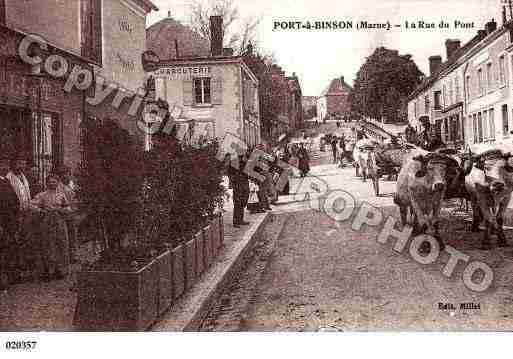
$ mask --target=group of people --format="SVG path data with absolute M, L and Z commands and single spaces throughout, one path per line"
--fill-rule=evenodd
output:
M 246 209 L 252 213 L 263 213 L 267 211 L 272 211 L 271 205 L 277 202 L 279 195 L 287 195 L 290 193 L 289 170 L 283 163 L 288 164 L 295 155 L 299 160 L 299 167 L 302 178 L 309 172 L 309 159 L 307 151 L 303 144 L 297 147 L 286 144 L 275 147 L 272 151 L 267 149 L 262 145 L 256 146 L 257 152 L 250 150 L 234 159 L 229 153 L 225 157 L 225 167 L 229 182 L 229 186 L 233 191 L 233 226 L 237 228 L 250 224 L 244 218 L 244 214 Z M 276 183 L 282 184 L 280 180 L 283 176 L 287 179 L 281 188 L 277 188 Z M 250 201 L 250 193 L 256 193 L 256 200 Z M 247 166 L 249 161 L 254 161 L 259 163 L 254 163 Z M 256 173 L 251 173 L 247 169 L 252 169 Z M 251 192 L 251 188 L 256 189 Z
M 63 279 L 69 274 L 69 269 L 74 251 L 74 236 L 69 234 L 67 222 L 74 211 L 75 195 L 75 187 L 68 168 L 62 168 L 50 174 L 46 179 L 46 189 L 42 191 L 38 190 L 40 180 L 32 175 L 26 175 L 27 161 L 21 157 L 9 159 L 0 159 L 0 290 L 7 290 L 11 285 L 38 278 L 43 281 Z
M 343 135 L 339 136 L 333 135 L 328 135 L 325 137 L 327 141 L 331 147 L 332 153 L 332 157 L 333 163 L 337 164 L 338 163 L 341 168 L 344 164 L 344 159 L 349 162 L 353 161 L 352 155 L 356 142 L 353 138 L 347 138 Z

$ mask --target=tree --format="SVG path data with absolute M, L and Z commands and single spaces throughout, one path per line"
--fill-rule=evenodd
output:
M 237 7 L 232 0 L 213 0 L 207 6 L 197 0 L 191 5 L 191 12 L 189 24 L 193 29 L 204 37 L 210 40 L 210 16 L 222 16 L 223 20 L 223 29 L 224 47 L 232 48 L 237 55 L 242 55 L 250 43 L 256 44 L 256 30 L 261 21 L 261 18 L 242 18 Z
M 399 55 L 398 51 L 379 47 L 374 52 L 359 69 L 350 98 L 352 111 L 357 112 L 372 118 L 380 119 L 385 118 L 393 122 L 397 121 L 401 110 L 401 105 L 412 91 L 420 84 L 423 74 L 412 59 L 410 55 Z
M 270 137 L 273 125 L 280 115 L 288 115 L 289 88 L 288 83 L 281 69 L 277 64 L 273 55 L 263 55 L 258 53 L 254 53 L 250 44 L 245 54 L 244 61 L 251 70 L 257 77 L 259 81 L 260 116 L 262 124 L 262 129 L 266 136 Z

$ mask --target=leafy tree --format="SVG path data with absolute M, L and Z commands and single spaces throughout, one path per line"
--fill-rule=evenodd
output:
M 378 47 L 374 52 L 359 69 L 350 98 L 352 111 L 377 119 L 385 118 L 391 121 L 397 121 L 400 116 L 401 105 L 405 99 L 418 85 L 421 81 L 423 74 L 412 59 L 410 55 L 399 55 L 398 51 L 389 49 L 382 47 Z
M 276 63 L 274 56 L 270 55 L 262 55 L 258 53 L 253 53 L 252 46 L 250 45 L 244 59 L 245 62 L 259 80 L 260 115 L 262 123 L 262 129 L 266 137 L 270 137 L 271 130 L 274 122 L 278 120 L 278 116 L 283 115 L 287 115 L 288 107 L 288 99 L 289 89 L 287 81 L 280 68 Z

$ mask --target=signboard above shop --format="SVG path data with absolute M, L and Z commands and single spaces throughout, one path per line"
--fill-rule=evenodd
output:
M 212 68 L 209 66 L 178 66 L 176 67 L 172 67 L 160 68 L 154 72 L 154 77 L 173 79 L 191 79 L 194 77 L 206 77 L 211 76 L 212 72 Z

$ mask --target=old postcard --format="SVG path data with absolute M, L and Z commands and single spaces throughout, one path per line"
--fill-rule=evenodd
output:
M 513 331 L 513 2 L 506 0 L 387 0 L 377 1 L 285 0 L 0 0 L 0 329 L 4 352 L 37 351 L 38 339 L 9 336 L 33 332 L 339 332 L 412 332 Z

